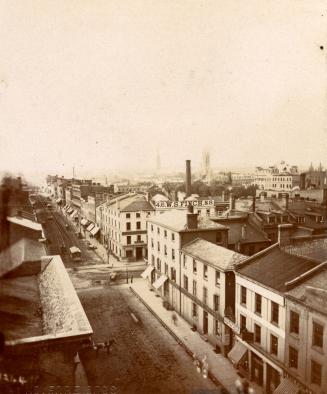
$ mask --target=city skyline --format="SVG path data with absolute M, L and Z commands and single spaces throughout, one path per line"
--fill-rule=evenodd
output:
M 114 170 L 121 169 L 140 171 L 156 168 L 156 145 L 160 146 L 161 168 L 183 168 L 184 159 L 191 159 L 194 166 L 200 166 L 203 147 L 210 145 L 212 168 L 250 167 L 273 164 L 282 160 L 301 166 L 308 166 L 311 161 L 326 165 L 327 140 L 326 133 L 326 72 L 324 2 L 307 3 L 290 1 L 277 4 L 253 1 L 246 4 L 225 2 L 152 2 L 140 1 L 117 2 L 67 3 L 35 2 L 34 6 L 16 2 L 4 2 L 1 27 L 2 67 L 0 71 L 0 103 L 2 110 L 0 121 L 0 147 L 1 169 L 33 173 L 41 168 L 46 172 L 69 174 L 73 166 L 83 171 Z

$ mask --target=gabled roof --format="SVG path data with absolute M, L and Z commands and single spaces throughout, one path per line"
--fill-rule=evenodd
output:
M 266 249 L 266 251 L 259 253 L 248 259 L 243 266 L 239 267 L 237 270 L 241 275 L 253 280 L 265 286 L 284 293 L 287 289 L 285 283 L 291 281 L 299 276 L 316 267 L 320 264 L 319 262 L 306 258 L 294 255 L 286 252 L 279 247 L 279 245 L 274 246 Z
M 248 257 L 215 244 L 200 238 L 197 238 L 184 246 L 181 250 L 185 253 L 209 263 L 223 271 L 232 269 L 239 263 L 244 260 L 248 258 Z
M 123 209 L 122 207 L 121 212 L 127 212 L 146 211 L 154 211 L 154 207 L 148 201 L 144 199 L 145 200 L 139 200 L 133 201 L 129 204 L 127 204 Z

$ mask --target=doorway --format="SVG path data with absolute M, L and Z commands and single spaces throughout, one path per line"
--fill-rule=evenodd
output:
M 137 247 L 136 250 L 136 260 L 141 260 L 143 256 L 143 248 L 141 247 Z
M 207 334 L 208 332 L 208 312 L 204 311 L 203 314 L 203 334 Z

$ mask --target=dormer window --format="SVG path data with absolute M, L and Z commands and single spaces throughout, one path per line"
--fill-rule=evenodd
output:
M 305 217 L 303 216 L 298 216 L 297 219 L 297 223 L 301 224 L 302 222 L 302 224 L 305 223 Z

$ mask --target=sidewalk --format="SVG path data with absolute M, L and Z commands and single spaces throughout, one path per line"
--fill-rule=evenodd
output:
M 236 370 L 229 361 L 229 360 L 220 354 L 213 353 L 213 346 L 201 338 L 199 332 L 193 332 L 190 325 L 178 315 L 176 326 L 172 320 L 172 314 L 176 312 L 166 310 L 162 304 L 162 300 L 160 297 L 156 297 L 155 292 L 151 292 L 146 281 L 142 279 L 135 279 L 134 283 L 130 285 L 131 290 L 135 293 L 154 315 L 166 325 L 168 329 L 177 337 L 183 346 L 191 354 L 196 354 L 201 361 L 206 354 L 209 367 L 209 373 L 231 393 L 237 393 L 235 386 L 235 382 L 239 377 Z M 262 393 L 261 388 L 250 383 L 256 394 Z

